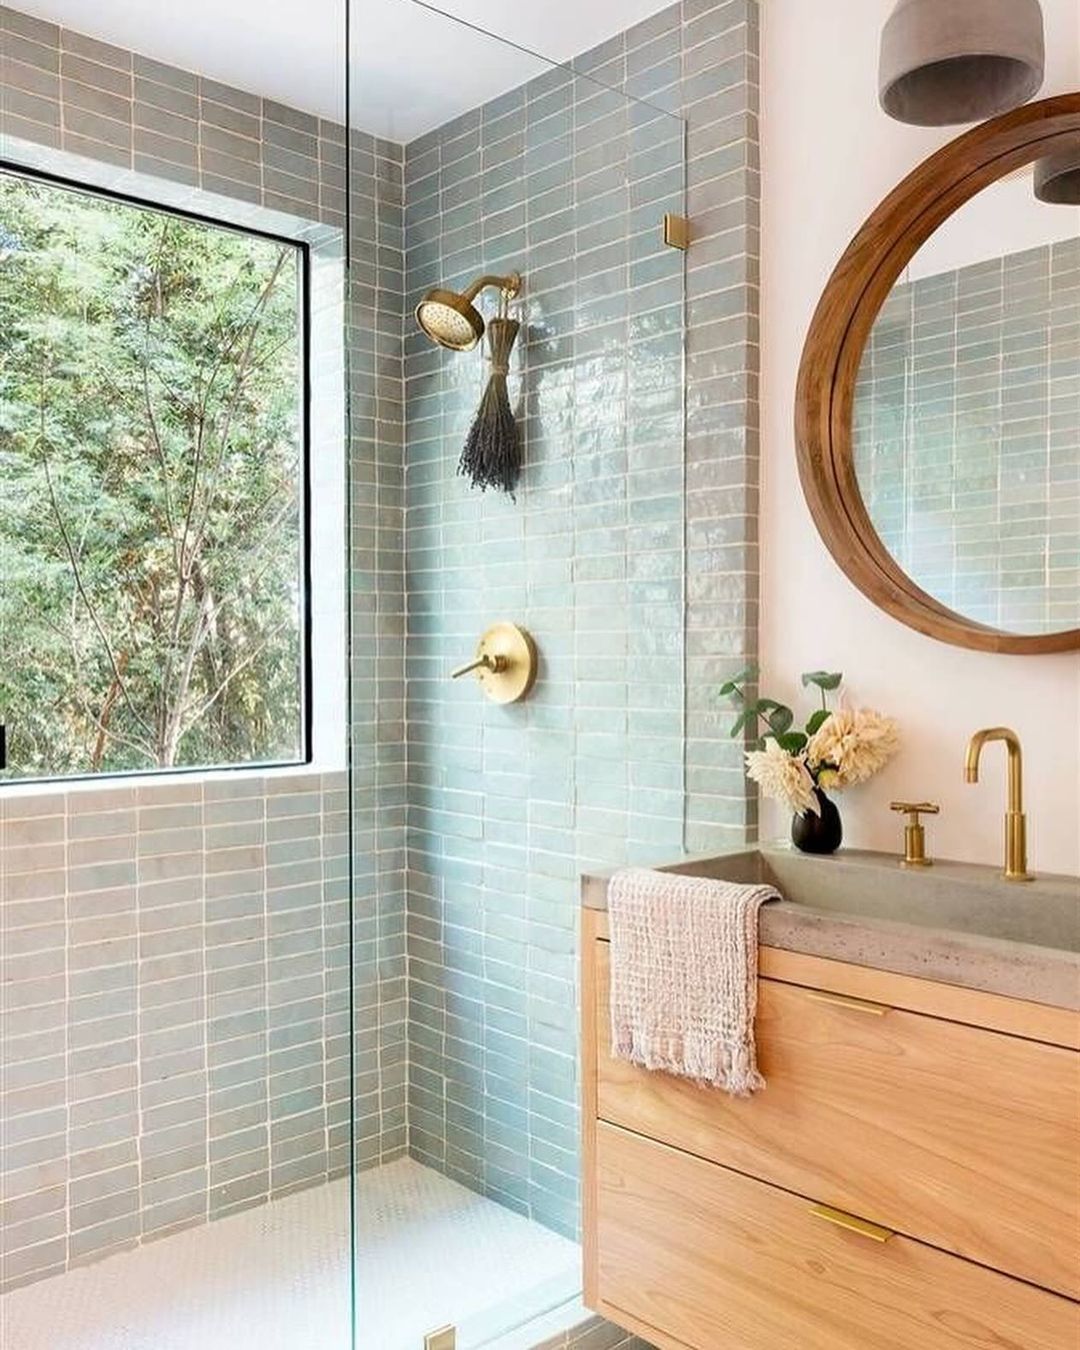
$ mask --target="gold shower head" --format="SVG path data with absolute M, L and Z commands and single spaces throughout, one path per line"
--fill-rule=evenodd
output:
M 484 334 L 485 324 L 483 318 L 473 302 L 481 290 L 491 287 L 501 290 L 508 299 L 518 295 L 521 285 L 521 277 L 517 272 L 506 276 L 485 275 L 472 282 L 462 294 L 438 287 L 428 291 L 415 309 L 416 317 L 421 330 L 435 343 L 452 350 L 462 351 L 473 348 Z

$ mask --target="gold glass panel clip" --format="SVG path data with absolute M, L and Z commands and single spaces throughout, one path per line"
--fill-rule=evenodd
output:
M 669 212 L 665 214 L 663 222 L 663 236 L 665 245 L 685 251 L 689 248 L 691 239 L 690 224 L 689 220 L 684 216 Z

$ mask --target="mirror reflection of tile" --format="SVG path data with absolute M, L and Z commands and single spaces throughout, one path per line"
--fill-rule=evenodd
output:
M 856 392 L 855 466 L 870 515 L 884 543 L 911 577 L 935 597 L 972 619 L 1017 632 L 1055 631 L 1080 624 L 1080 268 L 1080 238 L 1073 238 L 896 285 L 879 314 L 866 349 Z

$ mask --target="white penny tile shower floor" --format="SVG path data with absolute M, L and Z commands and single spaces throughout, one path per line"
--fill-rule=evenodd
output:
M 0 1344 L 4 1350 L 349 1350 L 349 1183 L 339 1180 L 19 1289 L 0 1299 Z M 580 1287 L 580 1249 L 573 1243 L 410 1160 L 403 1159 L 361 1175 L 358 1184 L 359 1255 L 356 1350 L 422 1350 L 424 1333 L 452 1322 L 459 1327 L 458 1350 L 493 1344 L 538 1314 L 573 1299 Z

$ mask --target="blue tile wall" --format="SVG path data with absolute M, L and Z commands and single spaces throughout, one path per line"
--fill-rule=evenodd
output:
M 348 148 L 349 268 L 348 357 L 350 459 L 350 744 L 353 838 L 353 980 L 356 1159 L 361 1168 L 388 1161 L 405 1151 L 406 1129 L 405 779 L 404 640 L 405 635 L 402 311 L 404 283 L 403 147 L 358 132 L 352 132 Z
M 753 828 L 737 745 L 731 745 L 715 686 L 755 648 L 756 594 L 756 17 L 753 5 L 734 1 L 674 6 L 563 69 L 556 69 L 408 145 L 405 154 L 405 494 L 409 1150 L 419 1159 L 564 1232 L 577 1232 L 577 874 L 586 867 L 662 859 L 743 841 Z M 515 269 L 526 278 L 517 313 L 524 324 L 509 382 L 522 425 L 526 466 L 517 500 L 472 491 L 454 469 L 488 372 L 482 352 L 453 354 L 430 345 L 411 322 L 411 309 L 429 285 L 461 286 L 478 273 Z M 541 649 L 540 680 L 527 702 L 506 708 L 486 702 L 473 682 L 447 679 L 491 621 L 524 623 Z M 696 240 L 687 255 L 662 245 L 661 216 L 690 209 Z
M 714 850 L 752 837 L 756 819 L 716 686 L 757 649 L 757 0 L 684 0 L 598 48 L 403 148 L 294 113 L 267 100 L 68 34 L 70 51 L 124 82 L 113 119 L 85 115 L 64 82 L 61 31 L 1 7 L 6 50 L 20 43 L 0 108 L 5 134 L 349 231 L 350 556 L 354 1054 L 358 1163 L 371 1166 L 410 1148 L 415 1155 L 564 1232 L 577 1231 L 576 873 L 585 866 Z M 517 502 L 473 495 L 455 475 L 456 458 L 486 375 L 481 356 L 447 356 L 416 336 L 410 310 L 423 287 L 509 266 L 524 271 L 523 332 L 511 379 L 526 442 L 527 468 Z M 327 1173 L 345 1164 L 343 912 L 348 886 L 338 799 L 324 890 Z M 523 621 L 541 644 L 540 682 L 528 703 L 500 710 L 446 677 L 490 620 Z M 686 256 L 658 245 L 661 214 L 685 208 L 695 240 Z
M 155 783 L 104 781 L 93 790 L 24 795 L 12 784 L 0 796 L 0 1074 L 5 1094 L 0 1141 L 0 1196 L 6 1208 L 0 1252 L 0 1291 L 349 1172 L 350 1092 L 355 1089 L 362 1166 L 404 1149 L 404 1068 L 404 1043 L 403 756 L 387 687 L 401 688 L 400 445 L 380 424 L 393 422 L 393 382 L 379 388 L 378 419 L 361 420 L 360 393 L 400 366 L 402 149 L 369 140 L 356 148 L 355 215 L 375 222 L 384 257 L 355 246 L 353 304 L 356 508 L 351 520 L 358 651 L 381 643 L 383 662 L 372 676 L 358 660 L 353 719 L 357 766 L 356 816 L 368 821 L 357 903 L 357 1080 L 350 1085 L 349 800 L 344 770 Z M 313 243 L 312 336 L 313 458 L 341 438 L 341 234 L 346 223 L 344 128 L 0 6 L 0 152 L 3 158 L 287 233 Z M 378 592 L 384 611 L 374 620 L 362 598 Z

